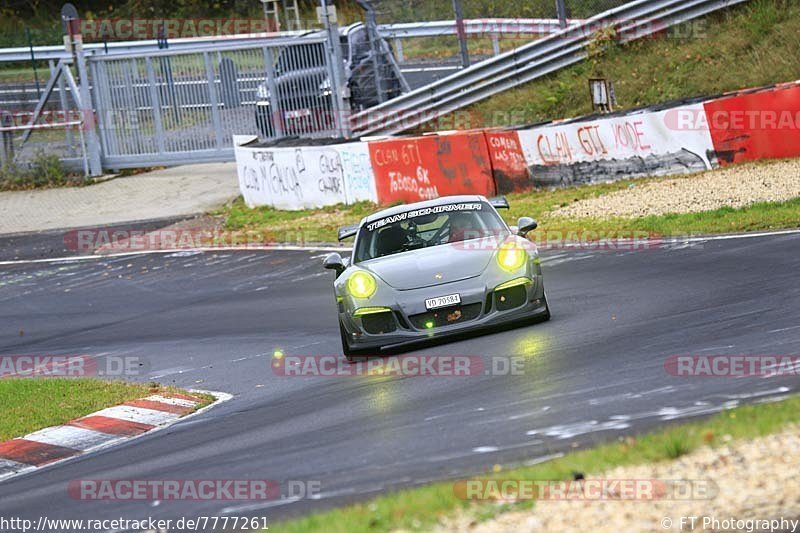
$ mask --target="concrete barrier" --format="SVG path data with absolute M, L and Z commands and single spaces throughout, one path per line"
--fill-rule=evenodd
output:
M 800 81 L 709 98 L 656 106 L 605 116 L 593 116 L 517 129 L 474 130 L 358 142 L 304 146 L 260 146 L 252 136 L 234 136 L 240 187 L 248 206 L 270 205 L 282 209 L 293 210 L 364 201 L 386 204 L 416 201 L 456 194 L 479 194 L 487 196 L 527 190 L 537 186 L 558 186 L 639 177 L 696 172 L 743 161 L 800 156 Z

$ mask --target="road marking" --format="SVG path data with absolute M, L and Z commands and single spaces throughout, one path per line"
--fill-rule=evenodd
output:
M 102 416 L 90 415 L 90 416 L 69 422 L 68 425 L 90 429 L 113 435 L 132 436 L 138 435 L 154 429 L 156 426 Z
M 35 469 L 36 467 L 8 459 L 0 459 L 0 480 L 8 477 Z
M 43 429 L 25 436 L 25 440 L 83 451 L 98 445 L 107 444 L 112 441 L 120 439 L 120 436 L 107 434 L 95 430 L 66 425 L 64 426 L 57 426 Z
M 780 332 L 787 331 L 800 328 L 800 325 L 796 325 L 798 326 L 793 326 L 789 327 L 776 329 L 772 330 L 769 330 L 768 333 L 775 333 Z
M 33 466 L 40 466 L 73 456 L 82 453 L 78 450 L 55 445 L 42 443 L 21 438 L 0 443 L 0 459 L 5 459 Z
M 178 406 L 186 408 L 193 408 L 197 406 L 199 402 L 198 401 L 190 400 L 184 397 L 167 397 L 160 395 L 153 395 L 143 399 L 148 401 L 164 403 L 170 405 Z
M 192 407 L 187 407 L 179 405 L 174 405 L 161 402 L 144 399 L 134 400 L 126 402 L 123 405 L 168 413 L 180 416 L 190 413 L 193 409 Z
M 98 411 L 95 415 L 121 419 L 141 423 L 157 426 L 178 420 L 180 416 L 176 414 L 150 409 L 132 406 L 116 406 Z

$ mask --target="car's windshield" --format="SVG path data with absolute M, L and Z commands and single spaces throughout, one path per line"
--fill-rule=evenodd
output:
M 363 226 L 359 232 L 354 260 L 359 262 L 413 250 L 490 236 L 502 236 L 508 232 L 507 228 L 493 208 L 484 202 L 470 202 L 464 203 L 447 204 L 421 209 L 415 209 L 378 219 Z

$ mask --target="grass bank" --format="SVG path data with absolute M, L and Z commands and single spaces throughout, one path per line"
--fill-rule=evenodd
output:
M 658 38 L 641 40 L 623 46 L 612 45 L 588 60 L 485 100 L 460 111 L 469 115 L 471 127 L 520 124 L 575 117 L 592 112 L 587 80 L 591 77 L 604 77 L 614 81 L 616 95 L 620 108 L 627 109 L 682 98 L 707 95 L 795 80 L 800 72 L 800 3 L 790 0 L 753 0 L 740 6 L 686 24 L 668 31 Z M 442 118 L 444 124 L 465 124 L 464 119 Z M 431 130 L 437 129 L 438 122 L 425 127 Z

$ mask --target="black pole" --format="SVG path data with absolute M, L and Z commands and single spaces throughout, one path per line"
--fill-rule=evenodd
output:
M 453 0 L 453 8 L 455 13 L 457 34 L 459 39 L 461 58 L 463 67 L 466 68 L 470 66 L 470 61 L 468 47 L 467 48 L 466 32 L 462 7 L 461 0 Z
M 559 22 L 561 29 L 565 29 L 567 26 L 567 16 L 566 9 L 565 0 L 556 0 L 556 12 Z
M 31 60 L 37 92 L 37 97 L 41 97 L 40 85 L 39 83 L 38 74 L 35 61 L 35 56 L 32 43 L 32 39 L 31 35 L 30 28 L 26 27 L 25 31 L 29 47 Z

